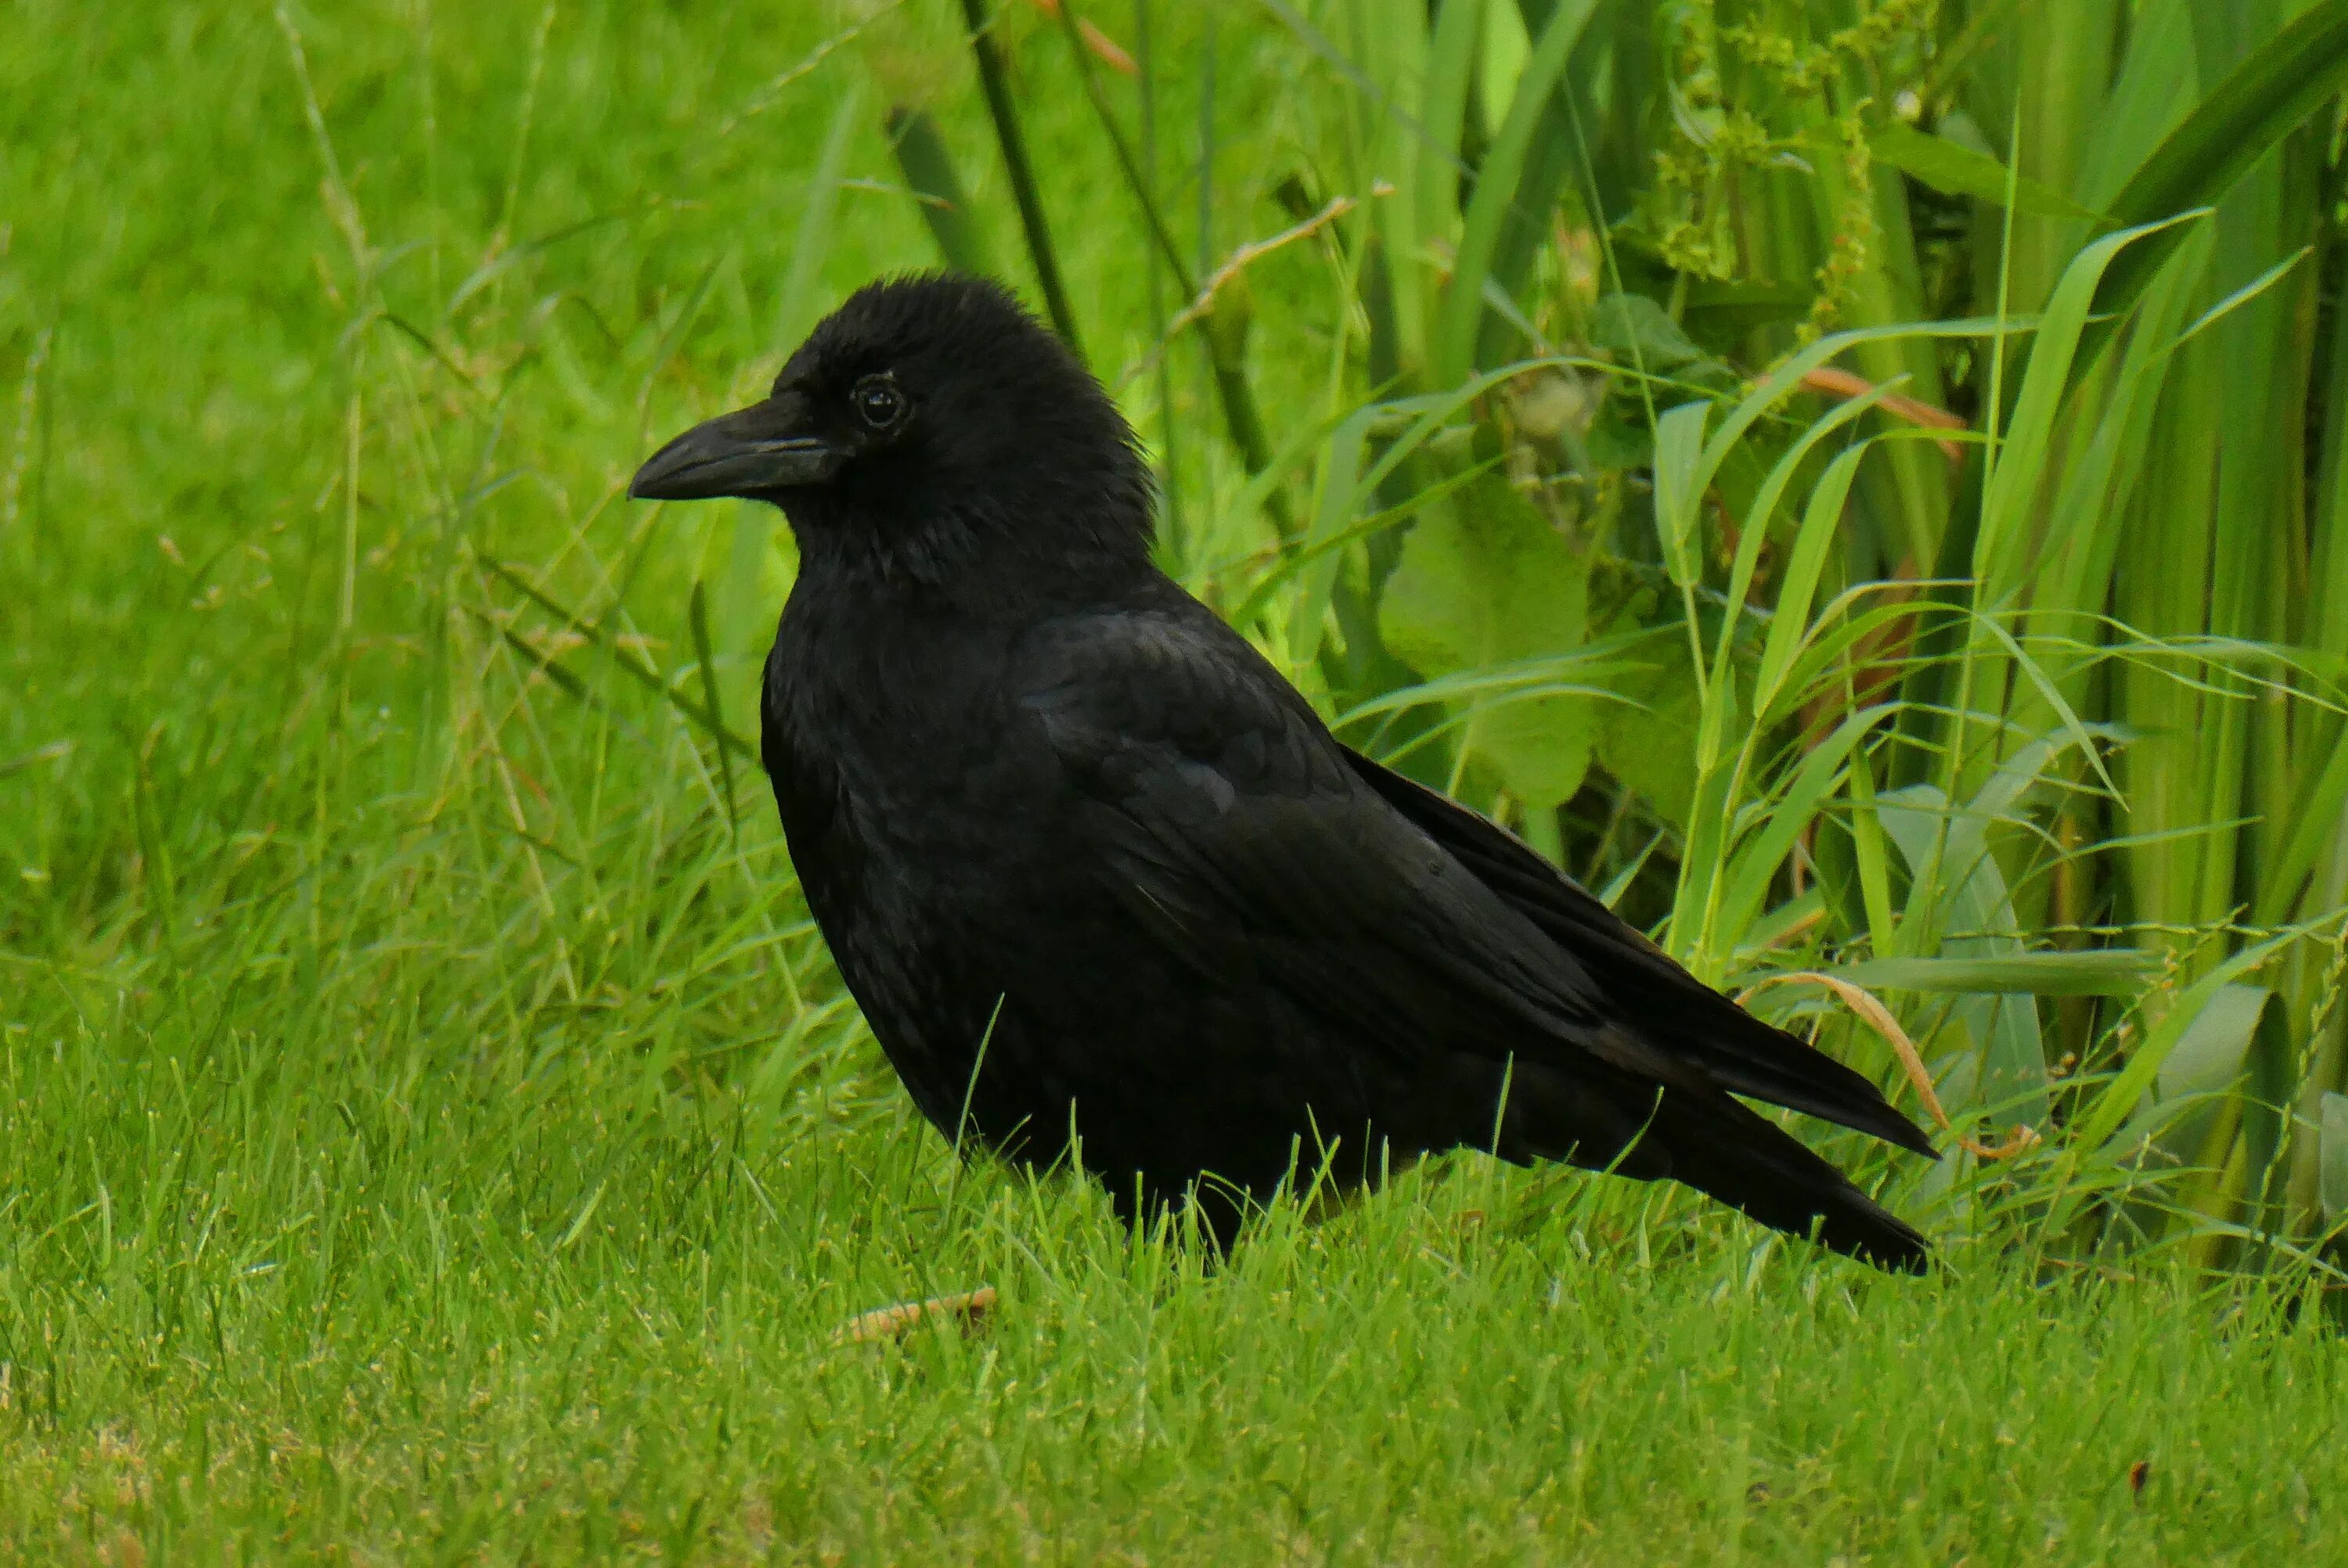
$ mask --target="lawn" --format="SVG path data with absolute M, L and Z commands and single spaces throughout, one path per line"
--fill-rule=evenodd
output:
M 718 5 L 115 5 L 18 0 L 0 21 L 0 1561 L 36 1563 L 484 1562 L 2263 1563 L 2348 1556 L 2348 1375 L 2319 1266 L 2224 1274 L 2191 1247 L 2084 1246 L 2046 1183 L 2087 1167 L 1900 1161 L 1838 1137 L 1829 1147 L 1947 1249 L 1931 1278 L 1887 1280 L 1668 1191 L 1450 1156 L 1327 1219 L 1283 1203 L 1227 1266 L 1171 1233 L 1128 1236 L 1086 1183 L 960 1163 L 899 1091 L 806 915 L 744 730 L 794 556 L 779 519 L 751 507 L 648 507 L 621 491 L 653 440 L 742 396 L 848 288 L 937 255 L 881 125 L 891 102 L 928 103 L 973 193 L 979 243 L 1024 282 L 1022 241 L 951 6 Z M 1262 542 L 1203 358 L 1156 328 L 1179 302 L 1142 283 L 1148 245 L 1056 26 L 1019 8 L 1014 64 L 1086 346 L 1179 474 L 1172 546 L 1192 579 Z M 1166 74 L 1147 132 L 1210 138 L 1228 183 L 1171 191 L 1199 271 L 1292 222 L 1272 193 L 1285 149 L 1334 131 L 1302 77 L 1327 66 L 1251 8 L 1158 13 Z M 1254 397 L 1277 449 L 1328 436 L 1348 273 L 1306 239 L 1251 267 Z M 988 1287 L 992 1307 L 867 1341 L 842 1333 L 860 1313 Z

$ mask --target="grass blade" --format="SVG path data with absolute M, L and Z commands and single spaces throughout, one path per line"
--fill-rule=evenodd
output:
M 984 9 L 985 0 L 961 0 L 968 35 L 986 104 L 1020 216 L 1023 230 L 1049 319 L 1065 342 L 1082 359 L 1083 348 L 1066 289 L 1041 195 L 1010 89 L 1006 66 Z
M 2134 227 L 2216 204 L 2260 159 L 2336 94 L 2348 79 L 2348 0 L 2318 0 L 2240 63 L 2149 155 L 2107 208 L 2113 221 Z M 2106 272 L 2095 299 L 2097 314 L 2119 314 L 2138 297 L 2182 238 L 2175 231 L 2123 257 Z
M 1545 25 L 1521 75 L 1507 117 L 1481 166 L 1464 225 L 1452 279 L 1446 292 L 1432 350 L 1434 380 L 1437 385 L 1454 384 L 1469 374 L 1483 310 L 1482 284 L 1491 271 L 1504 220 L 1520 199 L 1525 167 L 1550 98 L 1596 6 L 1596 0 L 1562 0 Z
M 970 204 L 950 152 L 931 114 L 921 108 L 899 104 L 888 110 L 884 124 L 899 167 L 946 266 L 976 275 L 991 275 L 994 270 L 981 236 L 971 219 Z
M 1889 957 L 1838 967 L 1835 975 L 1873 990 L 1905 990 L 1929 994 L 1938 993 L 2127 997 L 2136 995 L 2160 972 L 2159 956 L 2129 948 L 2096 950 L 2036 952 L 1975 958 Z
M 713 733 L 726 733 L 709 629 L 704 584 L 696 579 L 690 593 L 688 619 L 694 641 L 705 707 Z M 729 829 L 738 836 L 739 818 L 735 789 L 732 750 L 722 743 L 716 748 Z

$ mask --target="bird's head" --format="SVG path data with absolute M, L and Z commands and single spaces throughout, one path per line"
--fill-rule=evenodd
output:
M 929 274 L 875 282 L 856 292 L 810 333 L 761 402 L 696 425 L 659 449 L 634 476 L 629 493 L 651 500 L 742 497 L 774 503 L 788 514 L 809 562 L 922 579 L 942 579 L 981 561 L 1010 559 L 1082 570 L 1147 561 L 1152 513 L 1149 479 L 1131 431 L 1107 394 L 1067 349 L 998 285 L 965 275 Z

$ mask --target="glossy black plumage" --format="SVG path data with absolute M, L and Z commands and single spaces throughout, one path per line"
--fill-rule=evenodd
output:
M 1684 1182 L 1768 1224 L 1894 1268 L 1921 1266 L 1926 1243 L 1736 1095 L 1792 1108 L 1929 1154 L 1930 1143 L 1866 1081 L 1703 986 L 1502 829 L 1342 746 L 1268 661 L 1150 563 L 1150 487 L 1129 430 L 1098 384 L 1004 292 L 968 278 L 924 277 L 869 286 L 817 329 L 761 404 L 689 431 L 644 466 L 634 493 L 660 498 L 744 494 L 785 509 L 803 561 L 765 673 L 762 742 L 795 867 L 841 973 L 921 1111 L 950 1137 L 960 1128 L 1014 1157 L 1047 1161 L 1077 1145 L 1124 1209 L 1179 1200 L 1205 1175 L 1208 1213 L 1228 1236 L 1238 1194 L 1262 1197 L 1295 1167 L 1361 1181 L 1415 1154 L 1464 1145 Z

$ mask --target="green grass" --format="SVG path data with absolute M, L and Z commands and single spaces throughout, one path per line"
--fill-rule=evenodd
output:
M 1468 1162 L 1315 1229 L 1280 1215 L 1228 1271 L 1125 1237 L 1097 1196 L 1070 1183 L 952 1178 L 942 1148 L 823 1033 L 776 1049 L 733 1091 L 680 1086 L 675 1058 L 630 1051 L 594 1033 L 557 1050 L 503 1031 L 475 1041 L 395 1017 L 298 1069 L 233 1026 L 207 1055 L 201 1036 L 16 1051 L 8 1085 L 26 1161 L 11 1160 L 8 1405 L 0 1431 L 0 1553 L 23 1562 L 120 1559 L 129 1535 L 156 1562 L 353 1557 L 373 1561 L 766 1560 L 1619 1562 L 2262 1562 L 2340 1549 L 2342 1361 L 2335 1339 L 2255 1294 L 2230 1302 L 2160 1282 L 2052 1284 L 1962 1252 L 1953 1277 L 1903 1285 L 1684 1213 L 1627 1236 L 1574 1207 L 1575 1183 L 1538 1194 Z M 831 1333 L 860 1308 L 983 1280 L 1001 1298 L 983 1330 L 921 1329 L 900 1345 L 833 1347 Z
M 763 644 L 793 564 L 787 532 L 757 510 L 644 508 L 618 494 L 651 439 L 743 394 L 847 287 L 932 253 L 879 128 L 891 100 L 928 99 L 997 258 L 1023 253 L 949 6 L 915 0 L 793 77 L 851 18 L 793 0 L 670 14 L 623 5 L 507 6 L 103 7 L 27 0 L 0 14 L 0 1562 L 779 1561 L 2251 1563 L 2343 1549 L 2343 1354 L 2309 1268 L 2215 1279 L 2185 1253 L 2082 1243 L 2064 1187 L 2111 1179 L 2055 1148 L 2011 1179 L 1956 1157 L 1932 1171 L 1831 1145 L 1949 1248 L 1950 1268 L 1925 1282 L 1886 1281 L 1666 1191 L 1448 1159 L 1318 1225 L 1284 1204 L 1228 1268 L 1165 1236 L 1128 1238 L 1087 1184 L 957 1164 L 900 1094 L 805 918 L 756 768 L 712 746 L 692 614 L 701 589 L 722 722 L 746 730 Z M 1019 97 L 1087 347 L 1157 440 L 1176 421 L 1177 566 L 1210 589 L 1266 542 L 1203 355 L 1180 343 L 1155 373 L 1145 236 L 1054 26 L 1020 10 Z M 1274 24 L 1229 10 L 1215 33 L 1213 260 L 1287 222 L 1266 192 L 1360 132 L 1318 57 Z M 1365 395 L 1341 376 L 1351 261 L 1300 243 L 1251 268 L 1251 374 L 1301 504 L 1351 480 L 1316 436 Z M 1200 19 L 1158 6 L 1159 167 L 1179 169 L 1202 118 Z M 860 1311 L 985 1285 L 1000 1293 L 987 1321 L 871 1346 L 832 1342 Z M 1285 651 L 1333 589 L 1300 570 L 1257 630 Z M 1170 171 L 1162 204 L 1187 215 L 1200 192 Z M 518 584 L 592 622 L 594 643 Z

